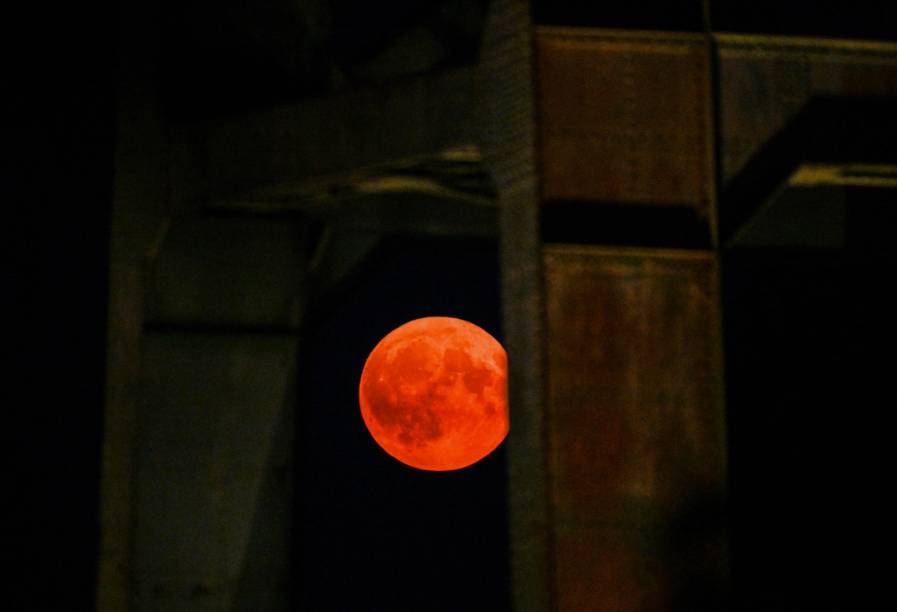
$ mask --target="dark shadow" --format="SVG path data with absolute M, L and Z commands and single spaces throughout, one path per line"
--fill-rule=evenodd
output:
M 116 106 L 117 4 L 100 1 L 87 6 L 16 3 L 4 12 L 6 56 L 4 64 L 3 113 L 6 118 L 2 142 L 3 176 L 0 198 L 4 208 L 2 289 L 5 316 L 3 393 L 7 485 L 3 498 L 6 525 L 4 585 L 1 608 L 11 610 L 90 610 L 95 609 L 100 541 L 100 485 L 106 387 L 106 335 L 109 288 L 109 247 L 115 147 L 114 112 Z
M 808 102 L 783 129 L 772 138 L 752 157 L 739 174 L 722 186 L 719 207 L 720 239 L 724 245 L 787 180 L 802 163 L 820 162 L 835 163 L 889 163 L 897 160 L 897 103 L 892 99 L 860 98 L 832 98 L 818 97 Z
M 532 3 L 535 22 L 540 25 L 549 25 L 646 30 L 703 31 L 703 19 L 702 0 L 689 0 L 685 2 L 670 2 L 666 0 L 653 0 L 649 2 L 630 3 L 578 2 L 574 0 L 538 0 Z
M 236 0 L 165 0 L 160 9 L 162 24 L 160 48 L 163 104 L 169 118 L 178 121 L 206 120 L 212 117 L 234 115 L 293 102 L 302 98 L 327 95 L 349 87 L 392 80 L 475 63 L 488 0 L 442 0 L 424 3 L 411 0 L 390 0 L 374 3 L 357 0 L 272 1 L 259 3 Z
M 875 571 L 869 547 L 877 540 L 879 527 L 888 521 L 872 494 L 890 474 L 881 468 L 889 463 L 890 429 L 883 427 L 882 407 L 892 404 L 894 393 L 891 353 L 897 336 L 897 301 L 889 285 L 897 270 L 897 213 L 893 205 L 893 190 L 855 188 L 846 190 L 845 246 L 837 249 L 737 248 L 723 254 L 723 307 L 725 327 L 734 589 L 744 609 L 789 610 L 837 604 L 850 608 L 871 594 Z
M 883 40 L 897 40 L 897 23 L 893 18 L 892 6 L 872 0 L 841 1 L 795 0 L 784 2 L 773 0 L 760 0 L 748 3 L 740 0 L 711 0 L 709 4 L 713 29 L 720 32 L 755 33 Z
M 787 610 L 802 609 L 819 594 L 820 578 L 832 579 L 832 569 L 843 564 L 834 547 L 840 512 L 845 508 L 848 474 L 841 468 L 847 464 L 842 453 L 854 445 L 843 417 L 852 404 L 847 379 L 847 350 L 852 325 L 849 309 L 847 261 L 838 250 L 743 249 L 726 252 L 723 257 L 723 309 L 725 323 L 733 588 L 741 609 Z
M 728 518 L 724 492 L 720 491 L 707 491 L 703 494 L 684 501 L 678 510 L 664 525 L 660 534 L 660 557 L 670 574 L 669 612 L 727 612 L 732 610 L 728 550 Z
M 707 249 L 712 246 L 708 220 L 689 205 L 656 205 L 632 203 L 620 204 L 600 202 L 551 201 L 540 206 L 540 230 L 542 241 L 548 243 L 569 243 L 663 248 Z

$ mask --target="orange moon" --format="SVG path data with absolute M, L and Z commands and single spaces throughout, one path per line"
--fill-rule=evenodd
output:
M 475 463 L 492 452 L 505 438 L 509 429 L 507 394 L 507 355 L 500 343 L 481 328 L 464 320 L 447 317 L 426 317 L 408 322 L 386 335 L 371 352 L 364 366 L 359 386 L 359 396 L 362 417 L 373 438 L 388 454 L 406 464 L 423 470 L 444 471 L 460 469 Z

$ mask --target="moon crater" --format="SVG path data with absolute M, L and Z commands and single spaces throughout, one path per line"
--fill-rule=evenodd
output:
M 363 420 L 373 437 L 386 452 L 404 463 L 421 469 L 440 471 L 458 469 L 476 462 L 490 453 L 501 443 L 508 431 L 507 387 L 507 358 L 504 349 L 491 335 L 469 322 L 447 317 L 428 317 L 409 322 L 391 332 L 379 342 L 366 361 L 359 386 L 359 396 Z

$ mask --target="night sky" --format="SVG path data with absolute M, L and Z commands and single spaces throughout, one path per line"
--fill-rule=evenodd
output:
M 367 354 L 385 334 L 409 320 L 425 316 L 451 316 L 471 321 L 501 340 L 497 243 L 487 240 L 395 237 L 389 238 L 344 291 L 334 308 L 310 313 L 311 319 L 301 342 L 302 389 L 299 401 L 298 478 L 295 585 L 297 600 L 311 610 L 507 610 L 507 531 L 504 446 L 471 467 L 452 472 L 428 472 L 411 468 L 390 457 L 377 445 L 363 424 L 358 407 L 358 382 Z

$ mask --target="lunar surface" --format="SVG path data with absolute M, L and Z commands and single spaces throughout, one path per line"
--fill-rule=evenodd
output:
M 479 327 L 463 320 L 446 317 L 427 317 L 409 322 L 392 331 L 379 342 L 366 361 L 359 385 L 361 413 L 367 427 L 378 444 L 390 455 L 408 465 L 425 470 L 442 471 L 459 469 L 471 465 L 491 453 L 506 437 L 509 427 L 507 396 L 507 355 L 499 342 Z

